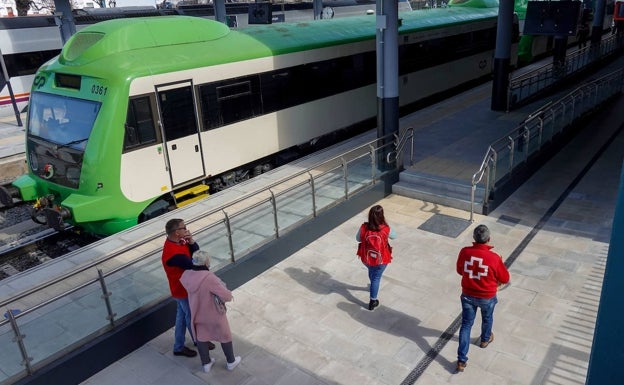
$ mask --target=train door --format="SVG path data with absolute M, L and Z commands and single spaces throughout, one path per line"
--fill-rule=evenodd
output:
M 192 83 L 188 81 L 156 87 L 160 114 L 161 129 L 163 133 L 164 146 L 166 150 L 172 184 L 174 187 L 188 181 L 202 177 L 204 173 L 204 168 L 194 99 Z

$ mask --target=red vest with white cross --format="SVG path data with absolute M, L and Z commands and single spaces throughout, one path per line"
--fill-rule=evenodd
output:
M 501 257 L 491 250 L 493 246 L 474 242 L 472 246 L 462 248 L 458 256 L 456 267 L 458 274 L 462 276 L 461 286 L 463 294 L 474 297 L 481 298 L 491 298 L 496 295 L 498 285 L 508 283 L 510 278 L 509 273 Z

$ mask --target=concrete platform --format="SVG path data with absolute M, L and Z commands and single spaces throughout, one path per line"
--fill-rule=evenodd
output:
M 0 183 L 5 183 L 10 181 L 23 174 L 27 171 L 25 153 L 25 127 L 19 125 L 15 116 L 6 117 L 0 118 Z M 26 114 L 21 114 L 22 124 L 25 124 Z
M 395 258 L 383 276 L 380 294 L 381 306 L 373 312 L 364 309 L 368 300 L 366 269 L 355 258 L 355 232 L 367 213 L 360 213 L 251 281 L 234 290 L 235 299 L 228 312 L 234 338 L 235 353 L 243 357 L 241 365 L 233 372 L 226 371 L 224 357 L 218 347 L 212 355 L 218 360 L 209 375 L 201 372 L 199 359 L 172 356 L 173 334 L 172 329 L 89 379 L 83 385 L 126 384 L 354 384 L 584 384 L 603 276 L 624 146 L 624 134 L 611 138 L 610 132 L 586 130 L 488 217 L 478 216 L 474 223 L 467 222 L 465 212 L 395 195 L 379 201 L 385 208 L 388 219 L 399 235 L 393 243 Z M 492 229 L 492 243 L 510 266 L 512 285 L 500 292 L 494 325 L 495 340 L 487 349 L 471 346 L 467 371 L 455 374 L 458 322 L 460 318 L 459 279 L 453 268 L 459 248 L 470 243 L 472 229 L 483 222 Z M 611 143 L 595 162 L 591 159 L 607 143 Z M 480 321 L 476 321 L 472 336 L 478 338 Z
M 516 385 L 561 384 L 579 385 L 585 382 L 624 152 L 624 135 L 620 132 L 624 99 L 619 99 L 510 197 L 488 216 L 476 215 L 475 223 L 468 221 L 468 212 L 394 194 L 377 202 L 385 207 L 387 219 L 399 235 L 393 243 L 395 259 L 385 272 L 380 292 L 381 306 L 372 313 L 365 308 L 368 301 L 368 280 L 365 268 L 357 261 L 355 234 L 360 223 L 366 219 L 366 209 L 337 226 L 250 281 L 234 289 L 234 301 L 229 307 L 229 319 L 234 337 L 234 350 L 244 360 L 234 372 L 227 372 L 221 349 L 213 351 L 217 362 L 209 374 L 202 373 L 199 359 L 172 356 L 173 328 L 81 383 L 87 385 L 124 384 L 240 384 L 244 385 L 329 384 L 512 384 Z M 471 229 L 483 222 L 492 229 L 492 243 L 510 266 L 512 284 L 500 293 L 494 324 L 495 341 L 486 349 L 471 345 L 466 372 L 454 373 L 460 315 L 460 278 L 453 269 L 459 248 L 471 243 Z M 431 123 L 418 125 L 416 152 L 426 143 L 426 156 L 443 155 L 448 147 L 461 141 L 465 148 L 488 147 L 483 136 L 473 136 L 476 115 L 485 113 L 481 106 L 489 104 L 485 93 L 479 103 L 456 104 L 453 112 L 436 105 L 401 122 L 402 127 L 423 123 L 428 115 Z M 495 130 L 511 129 L 518 121 L 512 116 L 500 113 Z M 473 326 L 473 339 L 478 337 L 480 320 Z M 449 129 L 441 134 L 440 125 Z M 448 131 L 457 136 L 450 140 Z
M 334 228 L 272 268 L 234 290 L 235 299 L 228 312 L 234 338 L 234 350 L 244 360 L 233 373 L 225 370 L 225 359 L 219 348 L 212 354 L 218 361 L 209 374 L 202 373 L 199 359 L 172 356 L 173 328 L 85 381 L 82 385 L 127 384 L 339 384 L 352 385 L 373 384 L 564 384 L 577 385 L 585 382 L 624 151 L 624 136 L 621 132 L 623 103 L 622 98 L 601 115 L 489 216 L 477 215 L 474 223 L 469 222 L 467 212 L 393 194 L 377 202 L 385 207 L 387 218 L 399 235 L 393 243 L 395 258 L 383 276 L 380 297 L 381 306 L 372 313 L 365 308 L 368 299 L 366 270 L 355 257 L 355 232 L 366 216 L 365 210 Z M 459 248 L 470 243 L 472 229 L 483 222 L 492 229 L 492 243 L 509 265 L 513 283 L 500 293 L 494 324 L 495 341 L 486 349 L 471 345 L 466 372 L 455 373 L 457 338 L 460 316 L 460 278 L 453 269 Z M 478 339 L 480 320 L 473 326 L 472 337 Z M 480 138 L 472 138 L 471 144 L 477 145 Z M 470 114 L 470 107 L 457 113 Z M 423 126 L 420 136 L 429 134 Z

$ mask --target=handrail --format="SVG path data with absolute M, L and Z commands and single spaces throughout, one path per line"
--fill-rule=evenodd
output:
M 605 100 L 622 91 L 624 84 L 624 69 L 619 69 L 578 87 L 556 101 L 550 101 L 526 117 L 518 126 L 489 145 L 479 169 L 473 174 L 471 182 L 471 202 L 470 221 L 474 221 L 475 192 L 478 184 L 482 182 L 484 175 L 493 175 L 493 179 L 486 182 L 484 200 L 484 206 L 487 203 L 491 189 L 497 181 L 511 174 L 516 167 L 527 162 L 531 154 L 541 150 L 542 146 L 556 134 L 562 131 L 576 120 L 591 111 Z M 497 179 L 496 172 L 489 172 L 490 165 L 496 167 L 500 153 L 507 153 L 508 163 L 507 171 Z M 546 122 L 551 123 L 550 136 L 545 136 Z M 518 151 L 525 153 L 521 160 L 513 154 Z M 533 152 L 530 145 L 532 138 L 535 142 Z
M 411 167 L 413 165 L 414 151 L 414 131 L 413 127 L 409 127 L 401 134 L 400 138 L 396 133 L 394 133 L 395 151 L 391 152 L 387 154 L 387 162 L 392 163 L 397 160 L 399 152 L 401 153 L 408 139 L 410 140 L 410 156 L 409 158 Z
M 374 139 L 349 150 L 342 154 L 333 157 L 329 159 L 310 166 L 304 170 L 288 176 L 261 188 L 255 190 L 242 195 L 238 198 L 223 205 L 224 206 L 229 206 L 234 205 L 250 198 L 262 192 L 267 191 L 281 184 L 305 174 L 314 169 L 319 168 L 323 165 L 337 161 L 344 155 L 358 150 L 384 140 L 392 136 L 394 134 L 388 134 L 383 137 Z M 195 217 L 192 217 L 189 221 L 197 220 L 207 215 L 203 213 Z M 210 213 L 212 214 L 219 210 L 214 208 Z
M 495 150 L 490 146 L 489 146 L 480 167 L 478 171 L 473 174 L 471 184 L 471 193 L 470 218 L 470 222 L 474 222 L 474 207 L 475 193 L 476 187 L 481 181 L 488 167 L 489 162 L 491 161 L 492 157 L 495 157 Z
M 162 237 L 162 232 L 145 238 L 138 239 L 111 253 L 104 258 L 90 262 L 51 280 L 45 282 L 24 291 L 10 298 L 0 302 L 0 308 L 5 307 L 8 303 L 14 302 L 34 293 L 52 286 L 103 263 L 109 260 L 117 257 L 137 247 L 138 245 L 146 243 Z M 263 192 L 268 191 L 273 188 L 288 181 L 296 178 L 326 164 L 332 163 L 339 159 L 344 155 L 372 145 L 383 139 L 391 138 L 393 134 L 389 134 L 381 138 L 376 138 L 349 150 L 344 153 L 318 163 L 312 165 L 304 170 L 280 179 L 277 181 L 244 194 L 237 198 L 209 211 L 200 214 L 187 220 L 190 224 L 200 219 L 224 210 L 229 207 L 244 201 Z
M 511 78 L 508 89 L 507 110 L 511 110 L 514 106 L 561 81 L 565 78 L 572 75 L 601 60 L 615 53 L 622 48 L 623 42 L 614 35 L 610 35 L 602 39 L 599 45 L 580 49 L 573 52 L 566 56 L 565 65 L 558 65 L 554 63 L 549 63 L 527 72 Z
M 138 298 L 118 316 L 119 311 L 109 299 L 111 295 L 120 293 L 120 286 L 135 274 L 142 274 L 143 269 L 153 270 L 160 262 L 158 257 L 162 246 L 149 243 L 163 236 L 161 232 L 128 242 L 98 259 L 87 263 L 0 302 L 0 308 L 6 308 L 9 315 L 4 319 L 0 319 L 0 338 L 6 339 L 7 331 L 14 334 L 13 341 L 19 343 L 14 354 L 10 349 L 16 345 L 7 344 L 9 351 L 4 354 L 14 361 L 13 365 L 21 365 L 21 369 L 8 375 L 14 377 L 25 376 L 77 345 L 117 326 L 116 320 L 121 320 L 141 308 L 167 298 L 166 290 L 160 287 L 148 298 Z M 243 257 L 265 244 L 317 216 L 318 212 L 316 192 L 327 188 L 336 193 L 342 179 L 344 192 L 332 195 L 329 200 L 324 194 L 320 210 L 325 210 L 372 186 L 388 172 L 377 170 L 378 162 L 385 160 L 380 156 L 386 154 L 388 146 L 392 146 L 392 152 L 405 156 L 401 150 L 414 131 L 410 128 L 402 135 L 402 139 L 386 143 L 391 134 L 348 149 L 337 155 L 282 178 L 278 181 L 250 192 L 191 218 L 187 222 L 199 225 L 195 233 L 204 236 L 204 240 L 225 254 L 229 248 L 231 259 L 223 259 L 215 266 L 216 272 L 222 267 L 235 262 L 237 257 Z M 36 350 L 39 345 L 45 343 L 22 331 L 31 327 L 33 318 L 54 320 L 49 315 L 61 308 L 68 299 L 72 302 L 74 296 L 81 299 L 88 297 L 93 301 L 93 310 L 105 314 L 96 324 L 84 325 L 84 336 L 76 335 L 70 340 L 37 352 L 34 362 L 29 358 L 27 349 Z M 247 221 L 253 218 L 254 212 L 263 216 L 259 220 L 272 220 L 264 211 L 272 212 L 273 230 L 269 230 L 251 242 L 243 242 L 246 233 L 237 224 L 237 218 L 246 213 L 251 214 L 241 219 Z M 298 194 L 311 195 L 312 212 L 303 211 L 296 219 L 289 218 L 278 224 L 278 210 L 288 210 Z M 20 336 L 31 336 L 27 345 L 20 344 Z M 14 313 L 10 308 L 18 308 L 22 302 L 25 307 Z M 354 177 L 348 173 L 352 169 L 360 177 Z M 366 175 L 366 167 L 372 168 L 371 174 Z M 271 195 L 267 197 L 258 196 L 265 193 Z M 225 211 L 233 207 L 231 214 Z M 45 293 L 46 297 L 40 297 L 39 293 Z M 35 298 L 26 298 L 34 294 Z

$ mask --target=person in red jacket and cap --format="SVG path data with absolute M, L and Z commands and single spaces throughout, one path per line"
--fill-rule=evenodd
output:
M 457 371 L 460 372 L 464 370 L 467 364 L 471 330 L 476 316 L 477 308 L 481 309 L 482 322 L 480 340 L 480 347 L 485 348 L 495 339 L 492 332 L 494 308 L 498 301 L 496 296 L 499 285 L 509 283 L 510 275 L 500 255 L 492 251 L 493 246 L 489 245 L 490 237 L 490 231 L 486 225 L 479 225 L 474 230 L 473 235 L 474 241 L 472 246 L 461 248 L 456 264 L 456 272 L 462 276 L 461 284 L 462 288 L 461 300 L 462 310 L 462 322 L 459 333 Z

